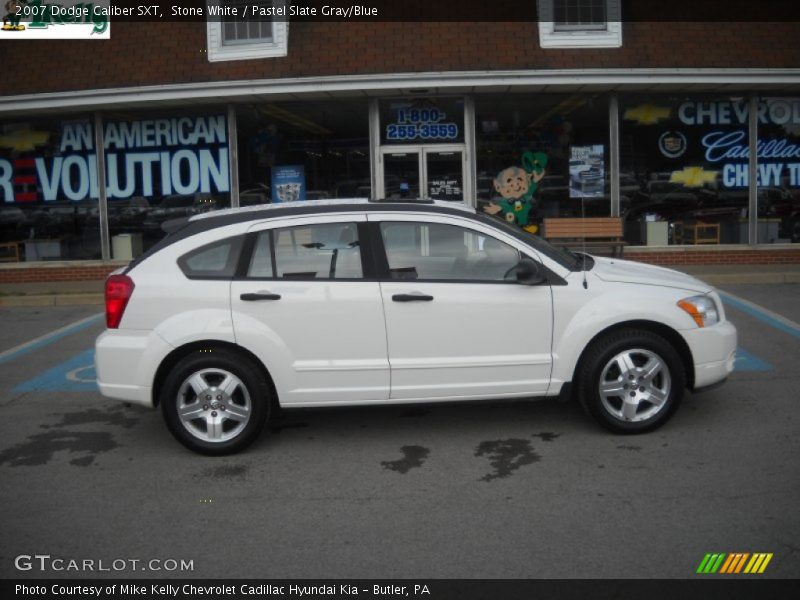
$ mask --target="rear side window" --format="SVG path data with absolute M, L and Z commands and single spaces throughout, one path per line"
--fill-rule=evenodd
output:
M 184 255 L 178 259 L 178 265 L 186 276 L 191 279 L 229 279 L 234 276 L 243 242 L 242 235 L 209 244 L 196 249 Z
M 361 251 L 356 223 L 327 223 L 321 224 L 293 227 L 273 230 L 275 268 L 277 277 L 284 279 L 363 279 Z

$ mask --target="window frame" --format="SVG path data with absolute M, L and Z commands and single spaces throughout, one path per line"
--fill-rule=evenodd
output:
M 207 57 L 209 62 L 214 62 L 284 57 L 288 55 L 288 46 L 289 28 L 288 17 L 278 18 L 272 16 L 272 41 L 268 42 L 260 41 L 239 41 L 235 43 L 225 44 L 223 40 L 223 29 L 224 21 L 219 17 L 212 17 L 207 16 Z
M 540 46 L 544 48 L 618 48 L 622 46 L 621 0 L 605 0 L 606 8 L 606 20 L 604 29 L 594 25 L 584 27 L 576 26 L 558 27 L 554 19 L 555 15 L 554 0 L 537 0 L 539 21 L 538 25 Z

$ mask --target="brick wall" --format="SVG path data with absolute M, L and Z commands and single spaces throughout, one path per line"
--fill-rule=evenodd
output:
M 675 250 L 660 252 L 637 252 L 634 248 L 624 253 L 624 259 L 659 265 L 752 265 L 765 264 L 800 264 L 800 247 L 795 248 L 761 249 L 709 250 L 705 251 L 692 248 L 685 251 Z
M 14 268 L 5 268 L 0 265 L 0 286 L 4 284 L 10 284 L 44 282 L 59 282 L 104 280 L 110 272 L 120 267 L 121 263 L 105 263 L 97 265 L 88 264 L 84 265 L 54 266 L 14 266 Z
M 800 67 L 800 44 L 792 42 L 800 38 L 800 22 L 753 22 L 712 23 L 634 22 L 624 24 L 622 49 L 544 50 L 539 47 L 537 22 L 400 23 L 396 22 L 291 23 L 288 57 L 209 63 L 206 52 L 206 28 L 204 23 L 113 23 L 109 41 L 72 41 L 68 48 L 60 41 L 36 40 L 3 45 L 4 59 L 12 75 L 0 78 L 0 95 L 210 81 L 401 72 L 522 69 L 657 68 L 698 68 L 703 67 L 774 68 Z

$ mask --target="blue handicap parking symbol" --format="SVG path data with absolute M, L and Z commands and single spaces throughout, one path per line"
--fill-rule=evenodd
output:
M 768 371 L 774 368 L 771 364 L 739 347 L 737 348 L 734 369 L 736 372 L 759 371 Z
M 94 350 L 90 349 L 50 369 L 36 377 L 21 384 L 14 388 L 13 392 L 48 391 L 73 391 L 78 392 L 97 391 L 96 378 L 94 363 Z

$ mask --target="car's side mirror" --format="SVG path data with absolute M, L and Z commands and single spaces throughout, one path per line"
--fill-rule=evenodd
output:
M 539 285 L 545 283 L 547 279 L 540 264 L 529 258 L 522 258 L 516 267 L 516 282 L 523 285 Z

